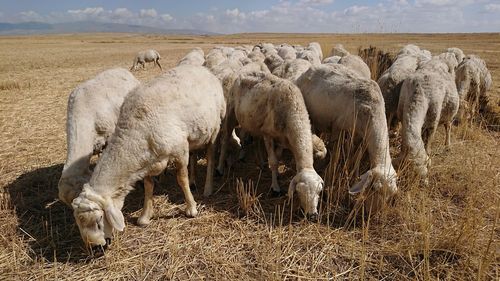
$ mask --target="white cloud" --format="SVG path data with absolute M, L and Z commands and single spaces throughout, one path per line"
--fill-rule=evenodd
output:
M 19 13 L 18 16 L 21 21 L 43 21 L 45 20 L 44 17 L 35 12 L 30 10 L 31 11 L 24 11 Z
M 169 14 L 162 14 L 161 17 L 165 22 L 168 22 L 173 20 L 174 18 Z
M 308 5 L 321 5 L 330 4 L 334 2 L 333 0 L 300 0 L 300 4 L 301 3 Z
M 141 9 L 139 15 L 142 18 L 155 18 L 157 17 L 157 13 L 155 9 Z
M 495 13 L 496 12 L 500 12 L 500 4 L 495 4 L 491 3 L 493 4 L 488 4 L 484 7 L 487 12 Z

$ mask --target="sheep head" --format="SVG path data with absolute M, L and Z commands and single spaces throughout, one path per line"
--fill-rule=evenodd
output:
M 304 169 L 295 176 L 290 183 L 288 193 L 289 199 L 293 199 L 294 193 L 296 192 L 298 196 L 300 204 L 302 208 L 308 217 L 317 216 L 318 213 L 317 208 L 320 197 L 320 194 L 323 189 L 324 183 L 321 177 L 317 174 L 315 170 L 310 168 L 308 169 Z
M 123 231 L 125 224 L 123 215 L 110 198 L 105 198 L 94 191 L 89 184 L 85 184 L 82 191 L 78 197 L 73 200 L 72 205 L 74 212 L 74 217 L 80 231 L 81 236 L 84 242 L 87 247 L 100 246 L 106 246 L 106 239 L 112 238 L 112 230 L 115 229 L 119 231 Z
M 360 180 L 349 189 L 349 193 L 352 195 L 357 195 L 362 193 L 366 196 L 362 197 L 365 206 L 365 210 L 371 210 L 372 212 L 376 212 L 382 208 L 397 192 L 397 175 L 392 165 L 385 172 L 381 169 L 376 168 L 372 169 L 361 175 Z

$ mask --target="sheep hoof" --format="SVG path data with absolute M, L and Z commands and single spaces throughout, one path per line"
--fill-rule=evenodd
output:
M 150 219 L 146 217 L 139 217 L 137 221 L 138 226 L 144 227 L 150 224 Z
M 217 177 L 222 177 L 223 175 L 223 171 L 222 173 L 219 169 L 215 169 L 215 174 L 214 172 L 216 178 Z
M 187 217 L 191 217 L 193 218 L 197 216 L 198 214 L 197 209 L 196 211 L 196 207 L 191 208 L 187 207 L 185 211 L 185 213 Z
M 286 194 L 286 192 L 279 190 L 281 191 L 276 191 L 273 189 L 271 189 L 270 196 L 272 198 L 277 198 L 282 196 Z

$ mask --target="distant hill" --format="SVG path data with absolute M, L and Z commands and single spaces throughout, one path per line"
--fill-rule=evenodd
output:
M 89 21 L 82 21 L 78 22 L 72 22 L 52 24 L 37 22 L 9 23 L 0 23 L 0 35 L 12 35 L 35 34 L 66 33 L 81 33 L 104 32 L 148 33 L 169 34 L 209 35 L 215 35 L 216 33 L 206 31 L 190 29 L 165 29 L 153 27 L 115 23 L 105 23 Z

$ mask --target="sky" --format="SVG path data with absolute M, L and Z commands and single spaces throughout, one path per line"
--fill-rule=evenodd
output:
M 35 21 L 53 23 L 80 21 L 91 21 L 135 24 L 170 29 L 193 29 L 221 33 L 264 32 L 323 32 L 327 33 L 396 32 L 500 32 L 500 0 L 371 0 L 357 1 L 335 0 L 251 0 L 240 1 L 220 0 L 213 1 L 203 0 L 128 0 L 124 1 L 112 0 L 103 1 L 67 0 L 0 0 L 0 22 L 16 22 Z

